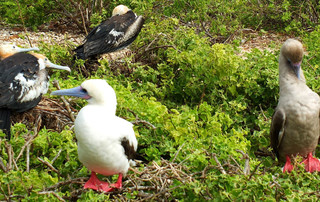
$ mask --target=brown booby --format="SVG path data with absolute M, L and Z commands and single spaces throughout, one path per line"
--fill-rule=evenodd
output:
M 282 162 L 286 162 L 284 167 L 283 172 L 291 172 L 293 166 L 291 163 L 291 158 L 298 155 L 303 157 L 306 171 L 312 172 L 315 171 L 320 171 L 320 161 L 312 156 L 318 144 L 320 126 L 319 128 L 320 100 L 319 96 L 306 85 L 305 78 L 301 66 L 303 55 L 303 47 L 301 43 L 294 39 L 288 39 L 283 45 L 280 51 L 279 66 L 279 78 L 280 94 L 279 101 L 273 116 L 270 130 L 271 140 L 271 144 L 278 159 Z
M 16 53 L 0 61 L 0 127 L 7 136 L 8 140 L 11 138 L 10 129 L 11 121 L 10 116 L 12 111 L 19 112 L 23 112 L 36 106 L 41 99 L 42 95 L 47 92 L 49 84 L 49 77 L 45 68 L 48 67 L 70 71 L 70 68 L 65 66 L 60 66 L 52 63 L 43 55 L 35 53 L 28 54 L 26 53 Z
M 81 109 L 75 121 L 75 131 L 78 147 L 78 155 L 79 159 L 91 172 L 90 180 L 85 183 L 84 188 L 87 188 L 107 192 L 112 191 L 116 188 L 122 188 L 122 177 L 125 176 L 130 166 L 135 165 L 133 158 L 135 157 L 138 143 L 131 123 L 115 115 L 117 102 L 115 92 L 113 89 L 105 80 L 95 79 L 84 81 L 81 86 L 69 89 L 55 91 L 50 94 L 55 95 L 66 95 L 78 97 L 86 99 L 89 104 Z M 118 174 L 119 176 L 117 182 L 114 184 L 109 184 L 98 179 L 95 173 L 97 173 L 107 176 Z
M 130 45 L 136 38 L 140 32 L 142 28 L 144 21 L 143 16 L 138 16 L 131 10 L 126 6 L 120 5 L 115 7 L 112 14 L 112 17 L 106 20 L 96 27 L 86 36 L 84 44 L 80 45 L 74 50 L 76 54 L 74 59 L 83 59 L 94 58 L 102 54 L 116 51 L 124 48 Z

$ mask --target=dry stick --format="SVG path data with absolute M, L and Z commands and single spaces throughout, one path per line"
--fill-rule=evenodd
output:
M 30 166 L 29 168 L 30 164 L 30 144 L 28 144 L 26 148 L 26 165 L 27 169 L 26 167 L 26 172 L 29 172 L 30 170 Z
M 24 149 L 25 149 L 27 145 L 29 145 L 32 140 L 34 139 L 33 136 L 30 138 L 29 139 L 22 147 L 19 154 L 18 155 L 15 161 L 17 162 L 22 155 L 24 151 Z M 29 134 L 28 137 L 30 137 Z
M 147 126 L 149 126 L 153 129 L 155 130 L 156 128 L 154 125 L 147 121 L 141 119 L 137 116 L 135 112 L 127 108 L 127 110 L 133 114 L 135 116 L 136 120 L 130 123 L 135 124 L 141 123 Z
M 62 202 L 66 201 L 56 193 L 52 191 L 41 191 L 43 192 L 38 192 L 38 194 L 45 195 L 50 195 L 51 194 L 55 196 L 59 201 L 64 201 Z
M 250 167 L 249 163 L 250 159 L 248 155 L 248 154 L 245 153 L 241 150 L 237 150 L 239 149 L 235 150 L 243 155 L 243 159 L 245 159 L 245 165 L 243 170 L 244 174 L 245 175 L 251 174 L 250 173 Z
M 263 116 L 264 116 L 265 120 L 269 120 L 268 119 L 265 115 L 261 106 L 261 104 L 259 104 L 259 106 Z
M 248 180 L 251 180 L 252 177 L 256 172 L 258 168 L 262 163 L 261 161 L 255 168 L 254 170 L 250 175 Z
M 64 12 L 62 12 L 58 10 L 56 10 L 56 12 L 64 15 L 72 19 L 75 24 L 76 22 L 77 27 L 80 29 L 82 29 L 82 27 L 80 23 L 78 21 L 73 15 L 72 17 L 72 14 L 66 10 L 64 5 L 63 5 L 57 0 L 54 1 L 59 4 L 60 8 L 62 8 Z M 76 8 L 76 6 L 72 0 L 68 0 L 73 4 Z
M 185 144 L 187 142 L 184 142 L 178 149 L 176 153 L 175 154 L 174 159 L 173 157 L 172 163 L 175 161 L 178 155 L 182 148 Z
M 73 122 L 75 121 L 75 119 L 73 115 L 69 104 L 63 96 L 61 96 L 61 98 L 64 103 L 64 104 L 66 107 L 70 117 Z M 60 90 L 59 82 L 56 80 L 55 81 L 54 79 L 53 84 L 58 90 Z
M 62 150 L 61 148 L 58 152 L 58 154 L 53 158 L 51 162 L 53 163 L 51 164 L 53 164 L 55 160 L 59 157 L 62 151 Z
M 32 47 L 32 44 L 28 35 L 25 25 L 24 20 L 23 21 L 21 10 L 20 5 L 18 0 L 16 0 L 16 2 L 18 6 L 19 11 L 19 15 L 23 25 L 25 33 L 27 37 L 30 47 Z
M 182 186 L 182 184 L 168 189 L 165 189 L 159 192 L 144 199 L 141 201 L 149 201 L 151 199 L 164 193 L 167 193 L 181 186 Z
M 82 10 L 81 9 L 81 4 L 78 4 L 78 6 L 82 19 L 83 25 L 86 35 L 88 35 L 88 33 L 85 25 L 85 21 Z
M 11 145 L 6 142 L 5 141 L 5 146 L 7 151 L 8 157 L 7 169 L 9 172 L 12 168 L 12 158 L 13 160 L 11 149 Z
M 30 143 L 26 145 L 26 172 L 29 172 L 30 170 L 30 147 L 31 143 L 38 135 L 38 127 L 41 125 L 39 124 L 41 120 L 41 116 L 40 114 L 37 118 L 36 123 L 33 130 L 34 134 L 30 139 L 31 139 Z
M 228 174 L 226 172 L 217 158 L 215 153 L 212 154 L 212 155 L 217 164 L 219 171 L 223 174 Z
M 46 190 L 56 189 L 64 185 L 75 183 L 78 184 L 83 184 L 84 182 L 84 181 L 88 180 L 88 177 L 79 177 L 81 178 L 77 178 L 65 181 L 60 182 L 50 187 L 46 188 Z
M 5 173 L 8 172 L 8 171 L 3 162 L 1 158 L 0 159 L 0 167 Z
M 59 171 L 55 168 L 52 166 L 53 165 L 48 162 L 44 160 L 39 157 L 37 157 L 38 160 L 47 166 L 53 171 L 57 173 L 59 175 L 60 175 Z
M 160 35 L 162 35 L 167 36 L 165 34 L 161 33 L 160 33 L 150 42 L 152 43 L 148 43 L 150 44 L 145 48 L 144 52 L 147 52 L 152 44 L 157 40 Z
M 18 167 L 15 160 L 14 159 L 14 152 L 11 146 L 12 157 L 12 161 L 17 171 L 18 170 L 20 169 Z
M 10 201 L 10 198 L 5 194 L 8 193 L 4 191 L 2 185 L 1 181 L 0 184 L 0 188 L 3 194 L 3 195 L 6 200 L 4 201 Z

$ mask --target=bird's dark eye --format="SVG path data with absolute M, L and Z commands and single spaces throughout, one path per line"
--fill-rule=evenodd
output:
M 44 61 L 47 61 L 49 59 L 45 58 L 44 57 Z
M 14 49 L 17 47 L 13 46 Z
M 87 93 L 87 90 L 83 88 L 81 90 L 82 93 Z

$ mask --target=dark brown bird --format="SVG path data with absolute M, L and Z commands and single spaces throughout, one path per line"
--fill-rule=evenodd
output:
M 130 45 L 136 38 L 140 32 L 142 28 L 144 21 L 143 16 L 138 16 L 131 10 L 127 7 L 123 5 L 118 5 L 113 11 L 112 17 L 103 22 L 92 30 L 85 39 L 84 44 L 79 46 L 74 50 L 76 54 L 74 59 L 83 59 L 94 58 L 102 54 L 116 51 L 124 48 Z
M 270 133 L 271 137 L 271 144 L 280 162 L 286 161 L 283 172 L 287 171 L 290 172 L 294 168 L 291 164 L 291 158 L 299 155 L 303 157 L 306 171 L 312 172 L 315 171 L 320 171 L 320 163 L 317 158 L 311 157 L 318 144 L 320 127 L 319 128 L 320 100 L 319 96 L 306 85 L 305 78 L 301 66 L 303 55 L 303 49 L 302 45 L 299 41 L 292 39 L 288 39 L 283 45 L 280 52 L 279 65 L 279 76 L 280 96 L 278 105 L 273 116 Z
M 45 68 L 48 67 L 70 71 L 70 67 L 56 65 L 50 62 L 44 55 L 33 53 L 29 54 L 25 53 L 16 53 L 0 61 L 0 127 L 7 136 L 8 140 L 11 137 L 10 130 L 11 121 L 10 116 L 12 111 L 19 112 L 23 112 L 36 106 L 41 99 L 42 95 L 47 92 L 49 84 L 49 77 Z

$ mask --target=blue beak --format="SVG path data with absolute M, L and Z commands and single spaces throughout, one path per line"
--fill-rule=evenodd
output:
M 300 62 L 298 63 L 292 63 L 292 66 L 295 73 L 299 80 L 300 78 L 300 69 L 301 63 Z
M 60 90 L 54 91 L 50 94 L 53 95 L 64 95 L 78 97 L 82 98 L 87 99 L 91 98 L 86 90 L 85 90 L 80 86 L 77 87 L 69 89 Z

